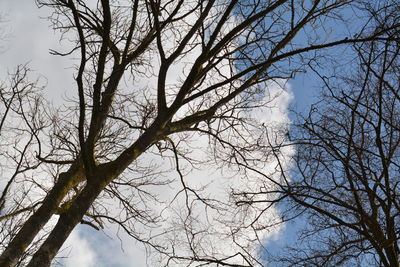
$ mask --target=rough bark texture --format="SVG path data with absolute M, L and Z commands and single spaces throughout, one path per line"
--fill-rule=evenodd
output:
M 25 223 L 16 236 L 10 243 L 7 248 L 0 257 L 0 266 L 5 267 L 17 265 L 19 259 L 38 233 L 48 221 L 55 212 L 68 191 L 77 183 L 82 179 L 82 169 L 75 165 L 73 165 L 70 170 L 60 175 L 58 180 L 43 201 L 43 203 Z
M 27 266 L 32 267 L 39 267 L 50 266 L 51 262 L 73 229 L 81 220 L 85 213 L 104 187 L 100 182 L 87 184 L 81 193 L 74 202 L 71 208 L 66 212 L 60 215 L 60 217 L 55 227 L 46 240 L 32 258 L 30 262 Z

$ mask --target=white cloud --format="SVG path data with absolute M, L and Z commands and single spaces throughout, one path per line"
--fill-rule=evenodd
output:
M 49 27 L 49 22 L 45 19 L 50 11 L 46 8 L 38 9 L 34 2 L 29 0 L 16 1 L 8 0 L 4 0 L 0 2 L 0 9 L 7 19 L 4 25 L 10 30 L 10 37 L 6 41 L 7 50 L 0 54 L 0 77 L 4 77 L 8 70 L 12 70 L 16 65 L 28 63 L 31 68 L 38 74 L 43 76 L 47 80 L 48 84 L 45 90 L 48 100 L 61 101 L 61 96 L 65 96 L 67 91 L 74 92 L 74 87 L 72 87 L 72 68 L 71 70 L 72 61 L 64 57 L 53 56 L 49 53 L 51 49 L 60 49 L 62 53 L 68 50 L 65 46 L 67 42 L 64 41 L 62 47 L 59 41 L 60 36 Z
M 66 254 L 67 257 L 63 263 L 66 267 L 91 267 L 98 266 L 96 263 L 96 255 L 94 251 L 95 247 L 90 246 L 87 240 L 80 236 L 80 232 L 75 230 L 71 234 L 64 245 L 62 250 L 62 254 Z

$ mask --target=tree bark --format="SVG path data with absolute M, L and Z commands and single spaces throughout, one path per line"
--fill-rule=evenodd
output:
M 0 258 L 0 267 L 10 267 L 16 265 L 28 246 L 29 246 L 38 233 L 44 226 L 55 212 L 68 191 L 72 188 L 73 184 L 77 183 L 82 177 L 80 176 L 82 169 L 74 163 L 68 171 L 60 174 L 57 182 L 45 198 L 42 204 L 34 214 L 25 222 L 23 226 L 1 255 Z
M 65 213 L 61 214 L 56 225 L 46 240 L 32 258 L 30 262 L 27 266 L 30 267 L 39 267 L 50 266 L 52 260 L 55 256 L 76 225 L 81 221 L 85 213 L 99 194 L 103 190 L 105 183 L 100 182 L 100 180 L 90 183 L 88 183 L 73 203 L 70 209 L 68 209 Z

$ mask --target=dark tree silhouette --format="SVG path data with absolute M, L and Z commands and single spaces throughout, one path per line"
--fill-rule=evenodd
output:
M 260 257 L 239 242 L 238 229 L 246 227 L 259 231 L 267 226 L 258 224 L 232 226 L 230 236 L 236 246 L 221 252 L 205 241 L 207 232 L 196 230 L 193 209 L 196 204 L 222 215 L 227 206 L 187 183 L 179 162 L 185 160 L 191 164 L 196 164 L 187 151 L 196 138 L 203 136 L 209 137 L 217 163 L 232 166 L 255 168 L 268 162 L 264 157 L 271 149 L 265 138 L 264 127 L 253 120 L 249 111 L 267 105 L 263 96 L 271 82 L 279 78 L 287 78 L 304 69 L 309 59 L 318 57 L 322 49 L 344 44 L 352 44 L 387 38 L 387 32 L 398 27 L 391 25 L 365 36 L 354 33 L 344 37 L 333 34 L 329 29 L 342 21 L 341 10 L 351 3 L 342 0 L 208 1 L 104 0 L 98 1 L 64 0 L 38 0 L 38 4 L 51 9 L 53 26 L 64 34 L 65 39 L 74 41 L 72 51 L 51 51 L 57 56 L 70 56 L 76 60 L 75 86 L 77 95 L 66 103 L 64 110 L 55 111 L 51 108 L 42 106 L 35 97 L 13 109 L 24 123 L 25 131 L 21 131 L 21 138 L 12 157 L 19 170 L 32 169 L 24 178 L 32 188 L 4 189 L 3 206 L 12 208 L 1 215 L 2 223 L 9 226 L 2 245 L 4 249 L 0 258 L 0 266 L 12 266 L 29 262 L 27 266 L 49 266 L 68 236 L 78 223 L 85 223 L 99 229 L 107 222 L 116 223 L 130 235 L 161 255 L 166 265 L 192 262 L 232 266 L 249 266 L 261 263 Z M 170 165 L 176 168 L 181 187 L 176 194 L 185 198 L 186 209 L 177 225 L 185 236 L 185 241 L 173 238 L 160 243 L 154 238 L 161 233 L 149 231 L 144 234 L 138 229 L 138 225 L 156 228 L 160 216 L 148 203 L 157 203 L 157 192 L 153 188 L 167 185 L 170 180 L 153 170 L 153 166 L 143 158 L 151 154 L 171 159 Z M 21 150 L 20 146 L 26 139 L 25 135 L 32 139 L 29 150 Z M 116 211 L 106 206 L 110 199 L 119 203 L 120 210 Z M 58 221 L 46 231 L 45 226 L 52 218 Z M 187 245 L 185 250 L 174 249 L 180 242 Z M 26 199 L 12 202 L 13 194 Z M 3 103 L 7 110 L 9 98 L 3 98 Z M 179 78 L 171 82 L 173 73 Z M 228 224 L 230 218 L 220 219 Z M 18 181 L 11 176 L 10 183 Z M 20 77 L 20 69 L 14 77 Z

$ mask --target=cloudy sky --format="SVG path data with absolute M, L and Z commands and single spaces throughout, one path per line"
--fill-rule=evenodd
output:
M 0 4 L 0 11 L 5 20 L 2 26 L 8 34 L 5 44 L 5 50 L 0 55 L 0 77 L 4 78 L 6 74 L 18 65 L 28 63 L 35 75 L 39 75 L 47 85 L 45 90 L 47 99 L 55 104 L 62 102 L 63 96 L 74 92 L 72 80 L 71 59 L 53 56 L 49 54 L 49 49 L 64 49 L 47 21 L 42 18 L 47 16 L 47 10 L 38 10 L 32 0 L 2 0 Z M 62 249 L 61 255 L 69 257 L 62 261 L 63 264 L 69 267 L 84 266 L 134 266 L 141 267 L 146 265 L 145 249 L 126 236 L 115 227 L 111 227 L 105 233 L 96 231 L 86 226 L 78 226 Z M 271 86 L 271 93 L 280 95 L 274 99 L 274 110 L 265 111 L 269 113 L 268 118 L 280 122 L 288 122 L 288 107 L 290 103 L 296 103 L 305 107 L 312 94 L 312 90 L 300 91 L 300 87 L 311 87 L 310 83 L 298 78 L 292 85 L 286 84 L 286 92 L 281 92 L 280 86 Z M 199 172 L 192 175 L 198 177 L 211 177 L 207 174 Z M 269 238 L 279 238 L 279 231 Z M 222 195 L 222 191 L 213 192 Z M 293 90 L 295 97 L 293 100 Z

